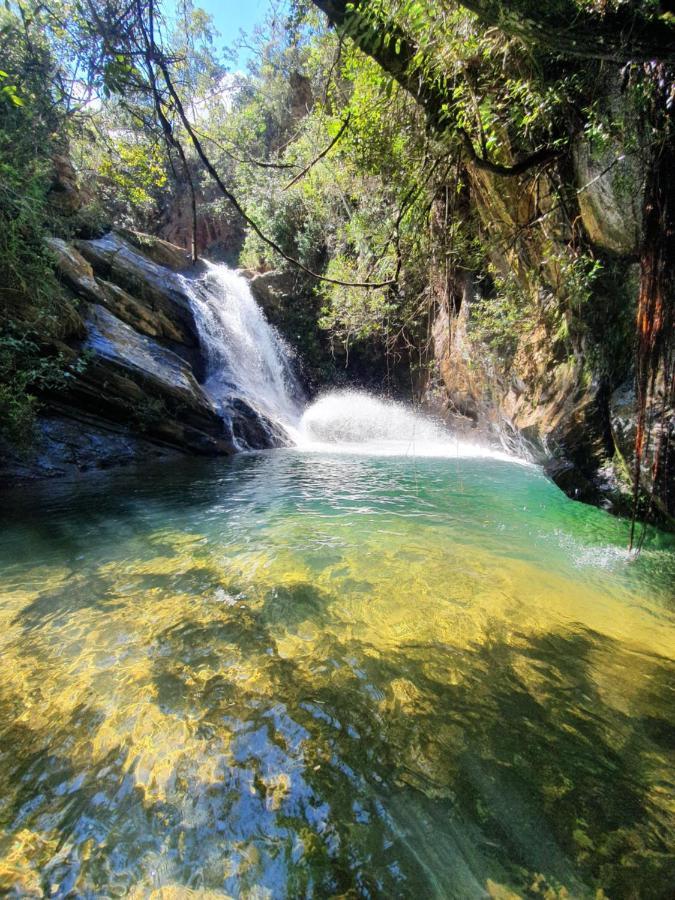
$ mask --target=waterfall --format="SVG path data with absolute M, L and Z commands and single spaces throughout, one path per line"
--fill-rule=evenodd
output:
M 268 321 L 253 297 L 246 279 L 224 265 L 204 262 L 205 271 L 197 278 L 183 278 L 183 284 L 192 306 L 202 347 L 206 360 L 206 375 L 203 386 L 210 398 L 223 413 L 234 403 L 243 401 L 258 414 L 286 432 L 290 438 L 301 415 L 304 398 L 292 368 L 290 351 L 278 332 Z
M 409 455 L 447 457 L 489 457 L 522 462 L 509 454 L 456 437 L 441 422 L 414 411 L 409 405 L 379 398 L 360 390 L 331 390 L 306 407 L 302 391 L 294 374 L 290 349 L 256 303 L 246 279 L 224 265 L 204 262 L 204 269 L 198 278 L 182 278 L 185 291 L 190 299 L 206 361 L 204 388 L 224 417 L 241 406 L 252 409 L 259 419 L 270 445 L 286 442 L 305 452 L 321 451 L 393 455 Z M 234 435 L 240 450 L 262 444 Z

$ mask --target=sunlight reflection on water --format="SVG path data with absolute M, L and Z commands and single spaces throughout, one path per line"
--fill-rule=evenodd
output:
M 667 898 L 675 876 L 675 765 L 673 540 L 654 532 L 637 561 L 626 555 L 627 524 L 567 499 L 536 470 L 497 460 L 406 459 L 277 451 L 238 458 L 36 487 L 5 503 L 0 559 L 0 643 L 4 665 L 0 697 L 0 890 L 20 896 L 145 896 L 161 888 L 164 896 L 319 897 L 333 896 L 440 897 L 526 896 L 534 884 L 549 895 Z

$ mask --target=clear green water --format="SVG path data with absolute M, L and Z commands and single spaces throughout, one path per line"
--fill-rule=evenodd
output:
M 671 898 L 675 877 L 675 550 L 672 539 L 653 533 L 637 562 L 626 556 L 627 525 L 595 509 L 571 502 L 535 470 L 493 460 L 399 459 L 280 452 L 84 480 L 77 485 L 45 485 L 3 498 L 0 550 L 0 642 L 3 666 L 0 693 L 0 892 L 23 897 L 358 897 L 469 898 L 558 897 Z

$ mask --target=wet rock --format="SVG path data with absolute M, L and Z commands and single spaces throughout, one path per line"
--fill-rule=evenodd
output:
M 199 347 L 198 335 L 191 307 L 187 296 L 177 275 L 145 256 L 116 233 L 112 232 L 102 238 L 89 241 L 75 240 L 75 247 L 91 266 L 94 272 L 101 280 L 114 283 L 146 306 L 150 311 L 163 315 L 171 322 L 180 338 L 179 343 L 188 348 Z
M 127 241 L 153 262 L 177 272 L 184 270 L 192 265 L 191 255 L 183 248 L 160 238 L 128 229 L 120 229 L 118 233 Z
M 465 287 L 459 312 L 450 319 L 446 308 L 441 307 L 432 326 L 436 362 L 441 379 L 446 415 L 450 415 L 454 430 L 467 431 L 463 422 L 472 421 L 475 436 L 491 443 L 497 438 L 504 448 L 542 464 L 549 477 L 573 499 L 617 510 L 624 507 L 618 480 L 611 467 L 614 446 L 609 425 L 608 392 L 606 385 L 598 380 L 589 382 L 583 359 L 574 356 L 557 363 L 551 358 L 550 338 L 543 328 L 533 328 L 517 351 L 508 377 L 502 377 L 492 363 L 486 348 L 472 340 L 468 328 L 472 299 L 470 291 Z
M 265 449 L 282 446 L 288 446 L 291 442 L 287 434 L 274 422 L 258 412 L 242 398 L 234 397 L 229 402 L 227 411 L 232 437 L 239 447 L 251 449 Z
M 199 453 L 215 454 L 232 452 L 233 446 L 226 434 L 224 423 L 197 382 L 188 363 L 179 356 L 150 338 L 140 334 L 100 305 L 89 304 L 84 316 L 87 333 L 84 349 L 91 359 L 85 369 L 59 397 L 58 401 L 103 420 L 125 424 L 149 437 Z
M 141 372 L 145 376 L 155 378 L 160 382 L 185 395 L 184 399 L 194 402 L 207 402 L 187 363 L 180 357 L 151 339 L 140 334 L 102 306 L 90 304 L 85 312 L 85 323 L 87 330 L 86 348 L 98 358 L 108 359 L 130 370 Z
M 182 455 L 177 449 L 162 446 L 121 429 L 117 432 L 109 422 L 101 425 L 84 417 L 79 420 L 55 416 L 40 416 L 36 424 L 36 437 L 30 452 L 19 454 L 6 447 L 0 448 L 0 480 L 7 485 L 42 479 L 69 476 L 98 469 L 109 469 L 137 463 L 146 463 L 156 460 L 180 459 Z
M 55 476 L 182 453 L 205 455 L 230 454 L 238 448 L 264 448 L 288 443 L 287 435 L 237 395 L 217 410 L 199 383 L 205 367 L 192 308 L 178 271 L 189 261 L 185 252 L 162 241 L 131 232 L 109 233 L 98 239 L 69 242 L 54 237 L 48 241 L 60 277 L 74 299 L 65 304 L 57 338 L 46 339 L 46 352 L 59 355 L 68 366 L 66 380 L 43 390 L 35 444 L 31 453 L 25 456 L 6 446 L 0 447 L 0 471 L 13 480 Z
M 91 266 L 83 256 L 71 245 L 64 240 L 56 237 L 50 237 L 46 242 L 56 261 L 57 270 L 65 282 L 78 294 L 95 302 L 98 295 L 93 270 Z
M 675 467 L 666 456 L 667 450 L 675 445 L 675 408 L 664 400 L 663 371 L 660 371 L 656 380 L 653 401 L 647 405 L 645 423 L 646 459 L 641 471 L 641 481 L 643 488 L 649 496 L 655 488 L 652 500 L 663 526 L 675 528 Z M 635 382 L 631 376 L 612 393 L 609 403 L 610 425 L 615 448 L 614 464 L 623 486 L 624 493 L 631 494 L 635 468 L 635 441 L 637 424 Z M 656 485 L 654 481 L 656 471 Z

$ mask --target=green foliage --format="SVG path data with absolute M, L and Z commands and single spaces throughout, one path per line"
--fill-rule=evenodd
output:
M 112 199 L 116 203 L 126 204 L 140 217 L 144 211 L 151 209 L 156 201 L 157 193 L 165 187 L 168 180 L 164 149 L 156 142 L 143 142 L 132 136 L 112 138 L 105 156 L 101 159 L 98 172 L 99 177 L 107 183 Z
M 620 136 L 631 153 L 641 145 L 635 122 L 650 102 L 648 82 L 634 65 L 626 69 L 626 102 L 610 109 L 597 98 L 598 63 L 569 61 L 505 28 L 487 27 L 462 6 L 408 0 L 361 3 L 350 33 L 370 53 L 385 49 L 400 61 L 399 79 L 412 76 L 446 98 L 429 129 L 422 95 L 416 103 L 396 80 L 345 36 L 330 30 L 311 4 L 296 1 L 282 14 L 278 9 L 252 38 L 257 52 L 246 76 L 228 74 L 215 48 L 211 19 L 188 0 L 180 0 L 173 18 L 156 3 L 152 22 L 191 121 L 221 178 L 267 237 L 305 267 L 330 279 L 321 283 L 298 272 L 249 227 L 239 262 L 249 268 L 294 271 L 297 296 L 274 315 L 283 333 L 315 360 L 330 349 L 340 354 L 357 347 L 380 358 L 391 351 L 425 356 L 434 290 L 443 280 L 450 293 L 467 271 L 490 287 L 473 308 L 470 331 L 508 366 L 524 334 L 541 325 L 558 359 L 580 352 L 587 339 L 599 340 L 591 311 L 603 273 L 574 231 L 575 197 L 552 178 L 537 172 L 534 224 L 527 223 L 532 208 L 512 215 L 518 196 L 500 198 L 500 183 L 483 176 L 490 164 L 505 166 L 538 150 L 567 148 L 571 134 L 584 135 L 593 152 L 609 151 Z M 29 24 L 4 12 L 3 40 L 11 49 L 0 73 L 0 169 L 7 279 L 25 310 L 47 322 L 58 289 L 42 245 L 48 217 L 49 158 L 59 143 L 53 135 L 66 135 L 81 177 L 113 223 L 153 231 L 169 210 L 186 212 L 189 181 L 197 187 L 198 213 L 211 224 L 227 219 L 235 232 L 235 215 L 206 175 L 161 78 L 159 92 L 171 136 L 160 125 L 137 15 L 145 6 L 60 0 L 48 8 L 32 4 Z M 559 0 L 544 15 L 603 15 L 604 4 Z M 334 282 L 391 282 L 396 286 L 370 290 Z M 523 0 L 516 11 L 537 14 L 538 7 Z M 187 171 L 173 141 L 186 148 Z M 482 157 L 482 172 L 467 160 Z M 444 205 L 445 219 L 439 221 L 435 210 Z M 103 14 L 92 23 L 91 8 Z
M 63 386 L 69 376 L 62 357 L 46 357 L 37 336 L 25 331 L 6 327 L 0 337 L 0 435 L 20 450 L 28 449 L 32 441 L 35 415 L 39 407 L 38 393 L 45 390 L 56 390 Z
M 551 359 L 563 359 L 573 353 L 581 338 L 589 332 L 586 323 L 588 315 L 587 306 L 594 295 L 594 287 L 603 269 L 600 260 L 551 241 L 545 247 L 545 252 L 540 271 L 508 269 L 505 273 L 490 265 L 491 287 L 473 306 L 469 326 L 472 337 L 487 346 L 507 372 L 519 346 L 536 327 L 542 327 L 549 336 Z
M 26 46 L 18 20 L 5 10 L 0 12 L 0 41 L 5 69 L 0 76 L 7 90 L 0 91 L 0 434 L 20 446 L 29 443 L 40 390 L 56 387 L 64 377 L 64 362 L 58 357 L 45 357 L 42 343 L 58 333 L 63 316 L 64 297 L 44 242 L 47 234 L 58 230 L 59 224 L 47 201 L 52 172 L 51 155 L 59 150 L 54 133 L 60 122 L 45 90 L 52 70 L 49 53 L 43 45 Z
M 396 315 L 396 307 L 387 289 L 373 289 L 366 291 L 359 288 L 325 284 L 322 289 L 326 300 L 319 326 L 328 330 L 347 347 L 352 343 L 373 337 L 386 338 L 392 321 Z M 349 259 L 338 256 L 331 259 L 326 271 L 329 277 L 345 281 L 352 281 L 362 280 L 367 273 L 359 271 Z
M 470 332 L 474 338 L 483 343 L 501 360 L 507 370 L 517 349 L 520 340 L 534 324 L 532 314 L 534 306 L 530 294 L 525 291 L 513 272 L 506 275 L 494 275 L 494 290 L 489 296 L 481 297 L 472 309 L 470 324 Z

